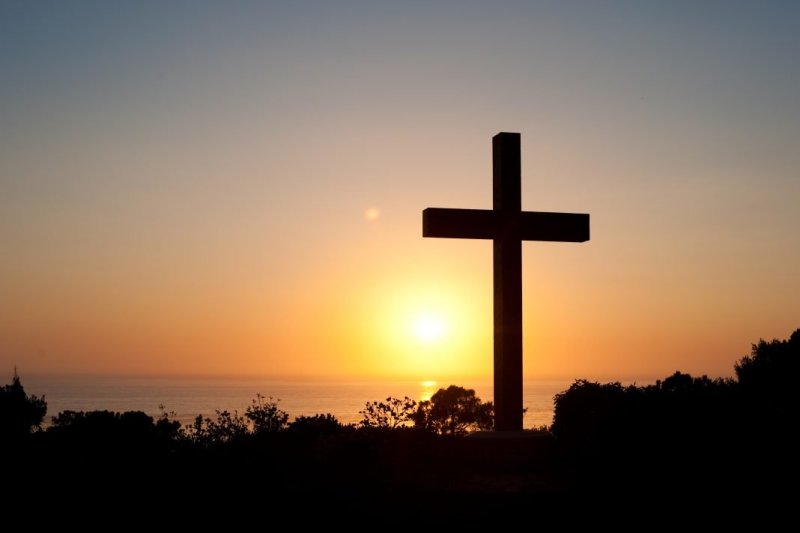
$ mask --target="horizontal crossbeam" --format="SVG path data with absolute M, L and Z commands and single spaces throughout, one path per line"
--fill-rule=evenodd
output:
M 517 224 L 520 240 L 533 241 L 584 242 L 590 239 L 590 225 L 589 214 L 558 213 L 552 212 L 532 212 L 504 213 L 500 211 L 488 210 L 441 208 L 428 208 L 423 211 L 423 237 L 486 239 L 495 239 Z

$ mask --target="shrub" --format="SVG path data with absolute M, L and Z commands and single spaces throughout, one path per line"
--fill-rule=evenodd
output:
M 365 409 L 358 412 L 363 416 L 359 426 L 366 428 L 374 428 L 393 429 L 407 425 L 412 421 L 412 417 L 416 411 L 417 402 L 406 396 L 402 399 L 391 397 L 387 397 L 385 402 L 367 402 Z

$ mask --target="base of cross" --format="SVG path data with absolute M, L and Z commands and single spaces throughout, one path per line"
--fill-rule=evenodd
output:
M 498 430 L 492 431 L 477 431 L 468 434 L 466 438 L 480 440 L 513 440 L 536 439 L 542 439 L 543 432 L 539 430 L 512 430 L 508 431 Z
M 530 472 L 532 467 L 544 473 L 552 466 L 552 458 L 557 455 L 555 439 L 549 431 L 529 430 L 501 431 L 482 431 L 469 434 L 463 441 L 461 448 L 471 455 L 470 465 L 478 469 L 483 469 L 487 472 L 494 472 L 498 474 L 491 482 L 498 491 L 517 490 L 526 484 L 524 472 Z M 558 484 L 558 480 L 550 480 L 547 485 Z

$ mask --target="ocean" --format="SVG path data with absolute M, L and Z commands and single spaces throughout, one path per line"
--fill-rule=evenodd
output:
M 427 399 L 440 388 L 453 384 L 475 389 L 478 396 L 484 400 L 492 400 L 492 384 L 490 380 L 482 381 L 456 380 L 452 382 L 375 380 L 329 380 L 323 381 L 281 380 L 251 377 L 243 378 L 217 377 L 133 377 L 111 376 L 55 376 L 34 375 L 20 377 L 27 394 L 45 395 L 48 406 L 46 422 L 50 422 L 52 416 L 64 410 L 102 410 L 121 411 L 140 410 L 157 417 L 162 404 L 167 412 L 174 412 L 174 418 L 185 424 L 191 422 L 199 414 L 213 417 L 216 410 L 223 410 L 243 412 L 258 394 L 279 400 L 279 407 L 290 414 L 290 420 L 298 416 L 331 413 L 342 423 L 356 423 L 362 418 L 359 414 L 366 402 L 382 400 L 389 396 L 400 397 L 408 396 L 418 401 Z M 573 380 L 529 380 L 524 383 L 524 427 L 530 428 L 553 423 L 553 395 L 568 388 Z

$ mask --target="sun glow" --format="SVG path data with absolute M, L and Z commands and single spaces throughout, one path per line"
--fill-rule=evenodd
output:
M 417 339 L 426 343 L 433 343 L 439 341 L 445 336 L 447 327 L 445 322 L 440 315 L 430 314 L 424 314 L 417 317 L 413 322 L 413 334 Z
M 491 331 L 486 325 L 491 323 L 491 301 L 464 289 L 459 283 L 411 279 L 406 283 L 375 287 L 370 293 L 370 307 L 364 310 L 363 316 L 368 316 L 369 352 L 379 355 L 372 360 L 380 362 L 383 372 L 393 375 L 412 376 L 429 380 L 437 377 L 461 374 L 479 374 L 490 372 L 491 352 Z

